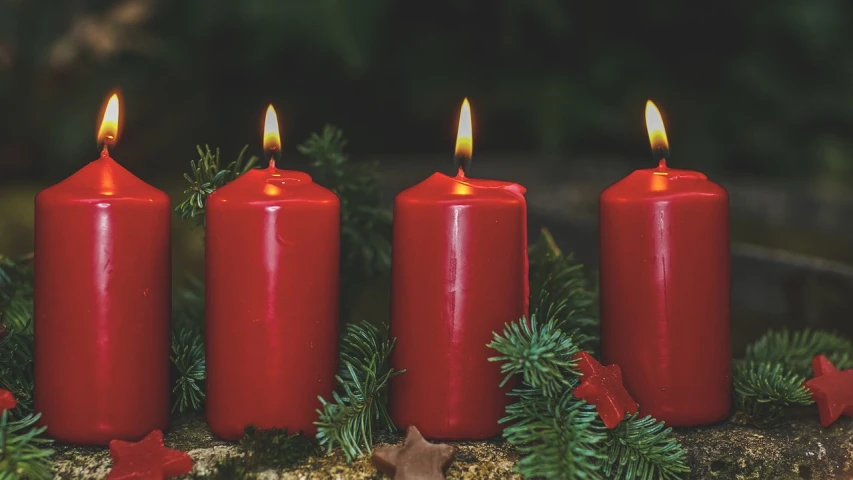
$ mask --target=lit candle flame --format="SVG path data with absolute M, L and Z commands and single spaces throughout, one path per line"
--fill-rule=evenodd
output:
M 665 162 L 669 155 L 669 148 L 668 141 L 661 114 L 657 107 L 651 100 L 647 100 L 645 111 L 645 119 L 651 147 L 654 156 L 660 162 L 659 167 L 665 167 Z
M 119 124 L 119 100 L 118 95 L 114 93 L 109 99 L 104 110 L 104 113 L 97 137 L 98 142 L 104 145 L 104 147 L 115 145 L 118 136 Z
M 281 142 L 277 115 L 272 105 L 270 103 L 266 111 L 264 122 L 263 145 L 265 153 L 271 157 L 269 161 L 273 164 L 276 156 L 281 152 Z
M 472 122 L 470 104 L 466 97 L 462 103 L 459 120 L 455 150 L 455 157 L 461 172 L 464 173 L 470 163 L 473 151 L 472 128 Z

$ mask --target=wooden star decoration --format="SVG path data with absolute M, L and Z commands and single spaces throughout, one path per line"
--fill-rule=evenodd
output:
M 189 474 L 192 469 L 192 459 L 187 453 L 165 447 L 163 435 L 160 430 L 155 430 L 138 442 L 129 442 L 118 440 L 112 440 L 109 445 L 110 451 L 114 464 L 108 475 L 106 480 L 159 480 Z
M 638 409 L 638 404 L 630 395 L 625 388 L 622 381 L 621 368 L 617 365 L 603 366 L 593 357 L 583 350 L 573 358 L 578 361 L 578 369 L 582 373 L 581 382 L 574 390 L 574 396 L 582 399 L 595 406 L 599 415 L 608 429 L 614 428 L 620 423 L 627 413 L 636 413 Z
M 395 480 L 444 480 L 446 471 L 455 456 L 456 448 L 445 444 L 433 444 L 426 441 L 415 426 L 409 426 L 406 437 L 401 446 L 388 446 L 378 447 L 373 451 L 372 462 L 378 470 L 391 476 Z
M 9 391 L 4 389 L 0 389 L 0 413 L 5 410 L 9 410 L 14 409 L 17 405 L 16 399 L 13 394 Z
M 819 355 L 814 358 L 812 363 L 815 376 L 803 384 L 812 392 L 812 398 L 817 404 L 822 426 L 826 427 L 832 424 L 842 415 L 853 416 L 853 369 L 845 370 L 838 370 L 825 355 Z

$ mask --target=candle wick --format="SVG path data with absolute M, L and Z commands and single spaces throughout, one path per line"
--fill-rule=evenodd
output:
M 460 178 L 465 178 L 465 171 L 464 167 L 460 164 L 459 169 L 458 167 L 457 177 Z
M 271 156 L 269 162 L 269 168 L 271 169 L 275 169 L 276 167 L 275 157 L 273 156 Z
M 667 169 L 666 161 L 666 157 L 662 157 L 659 161 L 657 169 L 660 171 L 663 171 Z
M 101 153 L 101 158 L 105 158 L 109 157 L 109 153 L 107 144 L 105 142 Z

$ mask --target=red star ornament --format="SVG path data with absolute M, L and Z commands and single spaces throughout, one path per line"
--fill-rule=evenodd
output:
M 826 427 L 833 423 L 842 415 L 853 416 L 853 369 L 847 370 L 839 370 L 823 355 L 817 355 L 813 360 L 812 364 L 815 375 L 813 379 L 807 380 L 804 384 L 812 393 L 812 398 L 817 404 L 822 426 Z
M 17 406 L 17 402 L 13 394 L 9 391 L 4 389 L 0 389 L 0 413 L 5 410 L 9 410 L 13 409 Z
M 582 351 L 573 358 L 578 361 L 578 368 L 582 374 L 581 383 L 574 390 L 574 396 L 584 400 L 595 406 L 599 415 L 608 429 L 613 429 L 620 423 L 627 413 L 637 413 L 638 405 L 623 386 L 621 370 L 618 365 L 603 366 L 593 357 L 584 351 Z
M 129 442 L 118 440 L 112 440 L 109 445 L 110 451 L 114 464 L 106 480 L 161 480 L 190 473 L 192 469 L 192 459 L 187 453 L 177 450 L 164 447 L 163 433 L 159 430 L 155 430 L 138 442 Z

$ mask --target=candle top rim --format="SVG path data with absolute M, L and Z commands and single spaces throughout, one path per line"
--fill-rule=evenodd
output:
M 72 200 L 76 203 L 129 201 L 158 202 L 170 202 L 170 198 L 166 193 L 142 180 L 108 155 L 102 154 L 99 158 L 88 163 L 68 177 L 55 184 L 45 188 L 37 194 L 37 199 L 56 198 Z
M 657 168 L 636 170 L 603 190 L 600 196 L 604 199 L 610 198 L 614 199 L 629 200 L 637 198 L 660 198 L 694 196 L 728 196 L 727 191 L 720 185 L 708 179 L 706 175 L 697 171 L 667 168 L 662 170 Z
M 298 201 L 309 202 L 313 201 L 322 202 L 339 202 L 337 195 L 330 190 L 314 182 L 311 176 L 304 172 L 293 170 L 284 170 L 271 165 L 269 167 L 251 169 L 234 180 L 216 190 L 210 195 L 209 200 L 218 203 L 226 203 L 230 201 L 238 201 L 247 204 L 265 205 Z
M 456 176 L 452 177 L 440 172 L 435 172 L 424 180 L 404 190 L 397 195 L 397 199 L 427 199 L 439 202 L 450 203 L 463 203 L 470 202 L 504 200 L 510 203 L 515 203 L 524 200 L 525 187 L 517 183 L 506 181 Z

